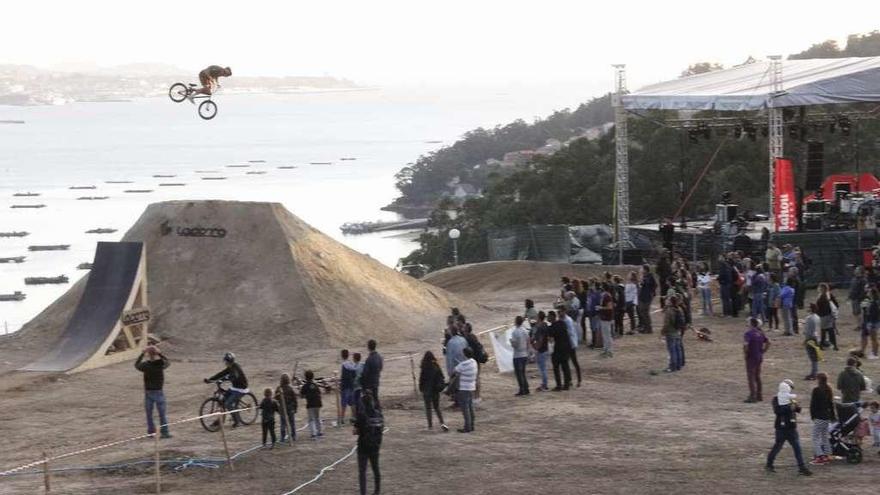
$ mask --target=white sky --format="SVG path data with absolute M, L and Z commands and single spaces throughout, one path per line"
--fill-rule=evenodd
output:
M 749 55 L 790 54 L 826 39 L 844 40 L 846 35 L 880 29 L 880 0 L 843 0 L 815 7 L 805 1 L 775 0 L 633 2 L 624 0 L 605 2 L 546 0 L 524 2 L 513 0 L 352 0 L 252 0 L 189 2 L 180 1 L 26 0 L 0 3 L 0 63 L 20 63 L 47 66 L 74 62 L 111 65 L 135 62 L 165 62 L 196 70 L 210 64 L 228 65 L 241 75 L 331 75 L 350 78 L 362 84 L 550 83 L 560 81 L 581 81 L 600 92 L 612 86 L 611 63 L 627 63 L 631 88 L 674 77 L 690 63 L 714 60 L 728 65 L 741 62 Z

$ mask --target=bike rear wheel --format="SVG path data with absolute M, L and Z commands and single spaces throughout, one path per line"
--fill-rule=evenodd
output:
M 204 416 L 210 414 L 224 411 L 225 409 L 222 402 L 219 399 L 212 397 L 203 402 L 200 408 L 200 416 Z M 220 430 L 220 421 L 225 421 L 225 415 L 223 415 L 206 417 L 200 418 L 200 422 L 204 429 L 210 432 L 215 432 Z
M 183 102 L 186 98 L 188 94 L 188 88 L 182 83 L 179 82 L 172 85 L 169 89 L 169 95 L 170 99 L 176 103 Z
M 247 409 L 246 411 L 242 411 L 240 414 L 241 421 L 246 425 L 251 425 L 256 421 L 259 411 L 257 407 L 258 405 L 256 396 L 252 393 L 248 393 L 241 396 L 236 407 L 238 409 Z
M 217 106 L 214 102 L 210 100 L 206 100 L 200 104 L 198 108 L 198 112 L 200 117 L 205 120 L 209 120 L 215 117 L 217 113 Z

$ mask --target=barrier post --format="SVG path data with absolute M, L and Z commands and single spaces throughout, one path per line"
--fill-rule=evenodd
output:
M 333 376 L 335 396 L 336 397 L 337 419 L 337 427 L 340 428 L 344 425 L 344 412 L 341 406 L 340 388 L 339 383 L 336 372 L 334 372 Z
M 418 390 L 416 382 L 415 368 L 413 354 L 410 354 L 409 359 L 410 357 L 411 371 L 414 394 L 416 396 L 418 396 Z
M 161 494 L 161 484 L 160 463 L 159 440 L 159 432 L 155 431 L 153 434 L 154 440 L 154 452 L 155 470 L 156 492 L 154 493 Z
M 43 464 L 44 484 L 45 492 L 50 494 L 51 490 L 50 473 L 48 457 L 46 451 L 43 451 Z
M 234 468 L 230 454 L 227 439 L 226 437 L 224 424 L 226 419 L 226 412 L 220 417 L 220 429 L 221 437 L 225 454 L 227 460 L 227 464 L 233 471 Z

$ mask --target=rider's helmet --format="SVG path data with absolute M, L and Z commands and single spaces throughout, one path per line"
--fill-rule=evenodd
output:
M 225 67 L 225 70 L 227 74 L 227 76 L 231 76 L 232 74 L 231 68 L 229 67 Z
M 230 352 L 225 353 L 225 354 L 223 358 L 224 362 L 228 363 L 232 363 L 235 362 L 235 357 L 234 353 Z

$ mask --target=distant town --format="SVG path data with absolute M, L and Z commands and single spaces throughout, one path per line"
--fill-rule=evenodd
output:
M 135 64 L 106 68 L 84 68 L 80 70 L 53 70 L 24 65 L 0 65 L 0 105 L 30 106 L 35 105 L 59 105 L 74 102 L 104 102 L 125 101 L 135 98 L 165 95 L 173 82 L 197 82 L 197 71 L 191 71 L 164 64 Z M 252 77 L 235 76 L 222 81 L 224 91 L 230 93 L 294 93 L 316 91 L 362 89 L 351 81 L 328 76 Z

